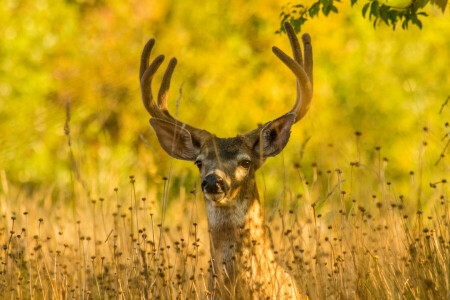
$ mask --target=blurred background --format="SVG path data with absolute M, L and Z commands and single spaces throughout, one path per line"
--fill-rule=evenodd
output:
M 180 120 L 214 133 L 222 138 L 244 133 L 290 110 L 295 100 L 295 78 L 273 54 L 270 48 L 275 45 L 288 52 L 290 48 L 286 35 L 274 33 L 279 29 L 279 16 L 285 2 L 272 0 L 194 1 L 163 0 L 137 1 L 68 0 L 64 1 L 34 0 L 5 0 L 0 7 L 0 190 L 11 199 L 33 199 L 50 205 L 74 203 L 81 196 L 94 198 L 114 194 L 114 188 L 128 186 L 130 174 L 136 177 L 136 189 L 142 194 L 160 193 L 163 179 L 171 170 L 173 193 L 195 189 L 198 174 L 193 163 L 172 160 L 160 147 L 148 122 L 149 116 L 141 103 L 138 75 L 141 51 L 147 40 L 153 36 L 157 41 L 151 57 L 164 53 L 166 60 L 153 82 L 153 88 L 156 93 L 169 57 L 177 57 L 179 62 L 174 74 L 169 97 L 169 109 L 175 113 L 181 85 L 182 93 L 177 113 Z M 413 25 L 407 30 L 394 30 L 382 24 L 375 29 L 370 21 L 361 17 L 361 3 L 354 9 L 345 1 L 339 5 L 339 13 L 310 20 L 301 29 L 311 35 L 314 55 L 314 97 L 311 110 L 303 120 L 294 126 L 290 141 L 282 155 L 268 160 L 258 177 L 263 197 L 268 204 L 283 196 L 285 189 L 279 184 L 294 185 L 299 182 L 286 180 L 295 176 L 298 165 L 307 176 L 314 176 L 315 165 L 323 171 L 349 168 L 352 162 L 359 162 L 375 172 L 385 158 L 387 181 L 395 181 L 399 194 L 407 192 L 411 184 L 411 172 L 423 174 L 430 180 L 438 181 L 448 175 L 450 161 L 445 157 L 435 166 L 445 145 L 446 124 L 450 115 L 450 104 L 443 106 L 450 93 L 450 31 L 449 14 L 429 6 L 422 31 Z M 67 121 L 70 129 L 71 149 L 64 129 Z M 427 194 L 428 182 L 420 183 Z M 66 111 L 70 100 L 70 121 Z

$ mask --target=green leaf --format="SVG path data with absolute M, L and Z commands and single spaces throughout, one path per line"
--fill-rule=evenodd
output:
M 405 29 L 409 28 L 408 27 L 408 19 L 405 19 L 402 24 L 402 28 Z
M 431 3 L 439 7 L 444 14 L 445 10 L 445 9 L 448 3 L 448 0 L 430 0 Z
M 287 14 L 283 14 L 283 18 L 282 16 L 280 23 L 280 29 L 275 33 L 280 33 L 285 32 L 284 25 L 285 21 L 289 18 L 289 15 Z
M 297 33 L 300 32 L 301 28 L 301 24 L 302 26 L 303 24 L 306 20 L 307 19 L 300 17 L 302 18 L 296 19 L 292 19 L 291 17 L 290 22 L 291 23 L 293 27 L 295 32 Z
M 421 30 L 422 28 L 422 22 L 418 19 L 416 19 L 418 18 L 414 19 L 413 18 L 412 23 L 417 25 Z
M 413 1 L 408 8 L 400 9 L 400 6 L 396 7 L 395 5 L 408 2 L 408 0 L 367 0 L 362 9 L 362 16 L 366 18 L 369 10 L 368 19 L 372 21 L 374 27 L 383 22 L 388 26 L 392 26 L 393 31 L 400 22 L 403 29 L 408 29 L 409 24 L 411 23 L 417 26 L 421 29 L 423 25 L 418 16 L 428 16 L 428 14 L 419 10 L 424 6 L 431 1 L 444 1 L 446 5 L 449 0 L 411 0 Z M 333 4 L 341 0 L 315 0 L 309 8 L 302 5 L 303 4 L 285 6 L 291 9 L 288 13 L 280 13 L 281 22 L 279 32 L 285 32 L 282 24 L 285 20 L 290 19 L 297 33 L 306 21 L 319 15 L 321 10 L 325 16 L 329 16 L 330 12 L 339 13 L 338 7 Z M 356 4 L 358 0 L 350 0 L 352 5 Z
M 325 2 L 326 3 L 323 3 L 322 11 L 325 16 L 328 16 L 330 11 L 330 7 L 329 3 Z
M 382 7 L 380 9 L 380 18 L 385 24 L 389 26 L 389 19 L 388 10 L 390 9 L 385 6 L 383 4 Z
M 365 16 L 370 4 L 370 2 L 369 2 L 365 4 L 362 10 L 362 14 L 365 19 Z
M 378 1 L 373 1 L 371 5 L 371 7 L 369 19 L 371 15 L 375 16 L 377 18 L 379 15 L 379 6 Z
M 391 21 L 392 27 L 393 25 L 393 30 L 395 30 L 396 22 L 397 24 L 398 12 L 395 10 L 390 10 L 388 13 L 388 17 Z
M 320 4 L 321 3 L 317 2 L 315 3 L 309 8 L 308 12 L 310 17 L 312 17 L 317 16 L 320 10 Z
M 415 0 L 417 1 L 413 1 L 413 6 L 412 4 L 413 10 L 415 12 L 421 8 L 422 8 L 430 1 L 428 0 Z

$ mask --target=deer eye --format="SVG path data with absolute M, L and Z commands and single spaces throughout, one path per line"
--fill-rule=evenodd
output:
M 251 164 L 251 161 L 249 160 L 243 160 L 239 162 L 239 166 L 240 166 L 246 169 L 250 168 Z
M 194 164 L 200 169 L 202 166 L 202 161 L 198 160 L 197 161 L 196 160 Z

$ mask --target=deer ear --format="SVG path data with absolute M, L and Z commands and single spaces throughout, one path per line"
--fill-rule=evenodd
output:
M 195 146 L 191 135 L 189 131 L 182 127 L 170 122 L 166 121 L 162 119 L 155 118 L 151 118 L 150 123 L 153 128 L 154 129 L 161 147 L 171 156 L 177 159 L 183 160 L 194 161 L 200 152 L 199 148 Z
M 293 125 L 296 117 L 294 113 L 288 113 L 266 124 L 261 130 L 259 134 L 259 137 L 253 147 L 257 154 L 263 158 L 274 156 L 280 153 L 286 145 L 289 139 L 291 126 Z

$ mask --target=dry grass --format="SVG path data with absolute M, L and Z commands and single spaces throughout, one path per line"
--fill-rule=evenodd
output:
M 130 191 L 119 191 L 112 186 L 107 197 L 94 199 L 78 191 L 74 210 L 69 204 L 51 203 L 49 193 L 26 195 L 19 189 L 8 188 L 7 176 L 1 175 L 3 191 L 0 195 L 2 218 L 0 231 L 1 249 L 0 295 L 2 299 L 66 299 L 70 298 L 123 299 L 147 298 L 162 299 L 204 299 L 208 294 L 209 262 L 208 235 L 202 197 L 194 191 L 186 194 L 182 187 L 169 206 L 165 205 L 170 197 L 166 194 L 168 181 L 165 177 L 160 186 L 144 186 L 143 190 L 160 190 L 150 199 L 143 198 L 136 189 L 136 177 L 130 176 Z M 277 258 L 295 277 L 302 296 L 307 296 L 312 299 L 400 299 L 450 299 L 450 216 L 447 180 L 433 181 L 426 190 L 417 184 L 420 174 L 411 173 L 411 183 L 408 197 L 396 194 L 396 183 L 386 181 L 387 160 L 378 159 L 371 167 L 357 160 L 341 169 L 329 170 L 317 164 L 303 168 L 299 163 L 285 169 L 296 176 L 288 179 L 290 188 L 283 193 L 284 199 L 266 210 L 266 224 Z M 78 189 L 85 192 L 86 185 L 78 178 Z M 420 178 L 424 182 L 432 182 L 431 178 Z

